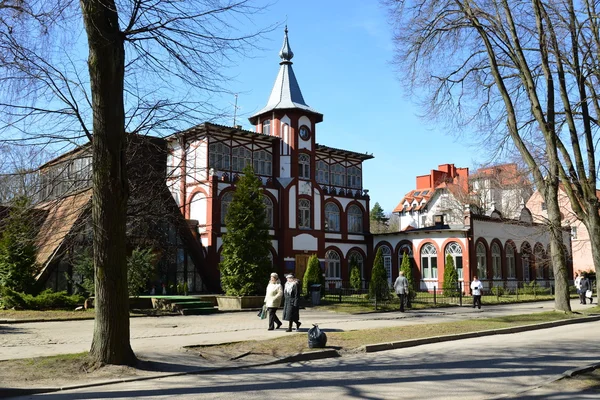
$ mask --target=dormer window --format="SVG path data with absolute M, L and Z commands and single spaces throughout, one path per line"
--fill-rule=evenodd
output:
M 421 195 L 424 196 L 428 194 L 429 190 L 426 190 L 422 192 Z
M 420 193 L 420 191 L 417 191 L 413 193 L 413 196 L 418 196 Z
M 271 135 L 270 130 L 270 120 L 264 120 L 262 124 L 262 133 L 266 135 Z

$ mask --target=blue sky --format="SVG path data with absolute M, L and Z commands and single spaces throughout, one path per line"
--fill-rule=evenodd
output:
M 317 142 L 324 145 L 360 152 L 370 152 L 376 157 L 364 163 L 363 184 L 371 196 L 371 206 L 378 201 L 386 212 L 391 212 L 405 193 L 415 188 L 415 176 L 427 174 L 439 164 L 453 163 L 458 167 L 472 167 L 481 162 L 473 148 L 443 127 L 419 117 L 422 112 L 416 102 L 407 97 L 403 87 L 401 74 L 397 74 L 391 62 L 393 56 L 392 29 L 387 20 L 387 11 L 376 1 L 320 1 L 308 0 L 297 2 L 280 0 L 254 19 L 257 26 L 266 26 L 280 22 L 288 25 L 290 45 L 294 53 L 293 68 L 307 104 L 323 114 L 325 120 L 317 126 Z M 253 129 L 246 118 L 262 108 L 266 103 L 279 68 L 279 53 L 283 38 L 283 26 L 268 34 L 258 45 L 264 49 L 231 70 L 234 77 L 228 89 L 238 93 L 238 123 L 247 129 Z M 234 122 L 230 119 L 217 122 L 230 125 Z M 234 102 L 234 97 L 222 100 L 227 101 Z

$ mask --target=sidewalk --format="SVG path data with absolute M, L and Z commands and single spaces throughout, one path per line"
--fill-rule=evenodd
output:
M 307 309 L 301 311 L 302 328 L 300 332 L 286 333 L 283 328 L 275 331 L 267 331 L 266 321 L 258 319 L 255 312 L 222 313 L 203 316 L 187 316 L 136 318 L 131 320 L 131 342 L 133 350 L 139 358 L 161 365 L 161 372 L 148 373 L 136 379 L 151 379 L 168 375 L 210 372 L 217 368 L 231 367 L 232 363 L 207 363 L 194 352 L 185 351 L 185 346 L 217 344 L 249 340 L 259 340 L 288 335 L 304 334 L 316 322 L 325 331 L 344 331 L 462 320 L 476 318 L 484 318 L 552 311 L 555 302 L 538 302 L 506 305 L 484 306 L 480 311 L 467 306 L 416 311 L 376 313 L 352 315 Z M 79 321 L 1 324 L 2 329 L 10 328 L 14 334 L 0 336 L 0 360 L 84 352 L 90 349 L 94 321 Z M 572 303 L 573 311 L 590 307 Z M 463 339 L 465 334 L 444 340 Z M 251 365 L 242 363 L 236 363 L 238 368 Z M 330 352 L 321 356 L 336 356 L 335 352 Z M 376 350 L 384 350 L 395 346 L 385 346 Z M 440 341 L 433 338 L 422 342 Z M 111 382 L 98 382 L 93 384 L 106 384 Z

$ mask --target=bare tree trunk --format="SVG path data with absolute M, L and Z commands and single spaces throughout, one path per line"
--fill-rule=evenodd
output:
M 80 4 L 88 38 L 89 50 L 88 64 L 91 84 L 93 115 L 93 190 L 92 209 L 96 304 L 96 314 L 93 340 L 90 353 L 97 362 L 112 364 L 134 364 L 136 359 L 130 345 L 130 329 L 128 303 L 126 253 L 126 212 L 128 196 L 128 188 L 126 168 L 126 142 L 124 104 L 123 98 L 124 84 L 124 65 L 125 57 L 123 37 L 118 24 L 118 16 L 115 2 L 111 0 L 81 0 Z
M 600 276 L 600 216 L 596 210 L 596 207 L 593 205 L 588 203 L 587 206 L 588 210 L 588 214 L 585 222 L 588 233 L 591 243 L 592 257 L 596 273 L 596 277 L 597 293 L 600 293 L 600 279 L 598 279 Z
M 566 251 L 563 244 L 563 229 L 561 225 L 562 220 L 558 200 L 558 186 L 557 182 L 547 182 L 547 189 L 545 198 L 547 206 L 551 256 L 554 275 L 555 287 L 555 309 L 566 312 L 571 312 L 570 301 L 570 297 L 568 285 L 568 270 L 566 260 Z

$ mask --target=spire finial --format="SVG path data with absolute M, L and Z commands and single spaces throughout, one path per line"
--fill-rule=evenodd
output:
M 294 55 L 289 45 L 288 38 L 288 29 L 286 24 L 284 32 L 286 32 L 285 33 L 283 45 L 279 55 L 282 60 L 282 62 L 290 62 Z

